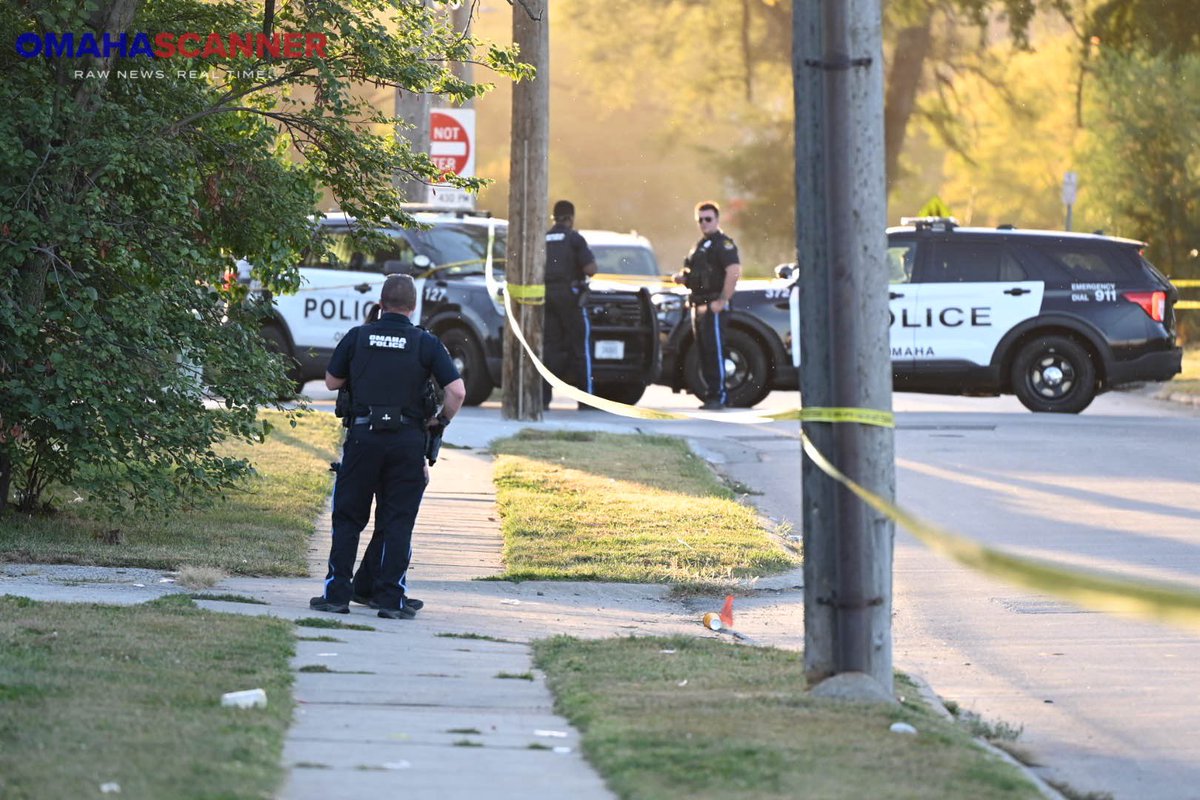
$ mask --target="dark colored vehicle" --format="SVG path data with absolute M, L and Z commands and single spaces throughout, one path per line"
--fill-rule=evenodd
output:
M 420 213 L 415 216 L 427 229 L 392 228 L 383 232 L 390 241 L 375 252 L 364 252 L 350 235 L 354 222 L 339 213 L 327 216 L 319 223 L 333 253 L 327 258 L 313 255 L 301 266 L 302 284 L 299 293 L 276 298 L 276 319 L 262 332 L 277 350 L 296 359 L 294 377 L 299 385 L 322 377 L 334 347 L 347 330 L 361 322 L 370 303 L 377 299 L 380 285 L 388 274 L 403 273 L 416 277 L 419 305 L 414 315 L 422 326 L 440 336 L 467 383 L 467 405 L 481 404 L 501 382 L 502 346 L 505 316 L 502 297 L 489 291 L 485 276 L 489 237 L 493 237 L 492 256 L 497 290 L 503 290 L 507 222 L 479 215 L 444 213 Z M 594 283 L 586 304 L 591 322 L 594 387 L 598 396 L 634 404 L 657 376 L 659 361 L 657 323 L 649 292 L 645 289 L 609 288 Z
M 1175 287 L 1143 256 L 1143 242 L 1099 235 L 1034 230 L 965 228 L 946 218 L 921 218 L 888 230 L 887 268 L 890 275 L 891 352 L 895 390 L 966 395 L 1014 394 L 1030 411 L 1079 413 L 1101 392 L 1127 383 L 1168 380 L 1181 370 L 1182 350 L 1175 344 Z M 772 389 L 798 389 L 799 363 L 791 345 L 799 330 L 798 292 L 803 290 L 803 270 L 784 264 L 776 281 L 742 281 L 733 299 L 727 360 L 728 388 L 733 405 L 752 406 Z M 658 297 L 660 316 L 672 305 L 678 321 L 664 338 L 662 382 L 678 390 L 692 387 L 699 377 L 681 301 Z

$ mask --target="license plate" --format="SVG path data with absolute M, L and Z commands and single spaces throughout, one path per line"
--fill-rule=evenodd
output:
M 624 354 L 625 342 L 618 340 L 600 340 L 595 342 L 594 351 L 594 355 L 597 360 L 620 360 L 624 358 Z

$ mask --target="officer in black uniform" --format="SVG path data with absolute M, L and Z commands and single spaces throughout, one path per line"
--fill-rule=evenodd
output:
M 734 293 L 741 271 L 737 248 L 732 239 L 719 229 L 719 207 L 715 202 L 705 201 L 696 205 L 695 215 L 702 237 L 684 261 L 684 269 L 672 276 L 676 283 L 684 284 L 690 291 L 689 301 L 694 345 L 697 349 L 701 375 L 705 386 L 701 408 L 705 410 L 719 410 L 727 406 L 724 345 L 728 304 Z
M 372 597 L 381 618 L 412 619 L 417 610 L 405 604 L 404 576 L 408 568 L 412 530 L 425 487 L 424 460 L 426 430 L 440 432 L 460 408 L 465 397 L 465 386 L 448 354 L 436 337 L 414 325 L 409 318 L 416 305 L 416 288 L 410 275 L 391 275 L 384 282 L 380 301 L 383 312 L 378 322 L 352 328 L 337 345 L 326 372 L 326 386 L 334 391 L 348 382 L 352 385 L 351 420 L 335 485 L 332 515 L 332 544 L 323 594 L 310 600 L 311 609 L 346 614 L 352 595 L 352 577 L 359 537 L 370 516 L 372 498 L 377 499 L 376 520 L 383 542 Z M 430 375 L 446 390 L 443 413 L 430 421 L 421 414 L 424 387 Z
M 593 388 L 590 352 L 590 326 L 583 303 L 586 299 L 587 279 L 598 271 L 595 259 L 583 236 L 573 229 L 575 209 L 571 201 L 559 200 L 553 207 L 554 226 L 546 234 L 544 349 L 546 368 L 568 383 L 591 393 Z M 550 384 L 545 382 L 543 392 L 544 407 L 549 408 L 552 391 Z

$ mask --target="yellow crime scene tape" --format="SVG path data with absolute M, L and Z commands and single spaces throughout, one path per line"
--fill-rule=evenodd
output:
M 1200 592 L 1191 588 L 1080 571 L 999 551 L 923 520 L 849 478 L 824 456 L 802 430 L 799 434 L 804 453 L 829 477 L 846 487 L 870 507 L 905 528 L 930 549 L 972 569 L 1019 586 L 1062 598 L 1085 608 L 1152 619 L 1200 631 Z M 516 320 L 507 292 L 501 292 L 511 329 L 538 372 L 556 390 L 573 399 L 620 416 L 651 420 L 712 420 L 734 424 L 760 424 L 790 420 L 823 423 L 852 423 L 894 428 L 894 413 L 875 409 L 810 407 L 771 413 L 755 412 L 670 412 L 640 408 L 594 396 L 566 383 L 553 374 L 530 348 Z M 485 272 L 489 287 L 499 290 L 491 269 L 491 237 Z

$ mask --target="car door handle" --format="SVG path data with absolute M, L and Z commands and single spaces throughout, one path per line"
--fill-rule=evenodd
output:
M 1004 293 L 1008 295 L 1019 296 L 1024 294 L 1031 293 L 1031 290 L 1024 289 L 1019 287 L 1011 289 L 1005 290 Z
M 904 293 L 889 292 L 889 300 L 896 299 L 904 297 Z
M 371 285 L 368 283 L 363 283 L 352 287 L 357 291 L 361 293 L 368 293 L 371 289 Z

